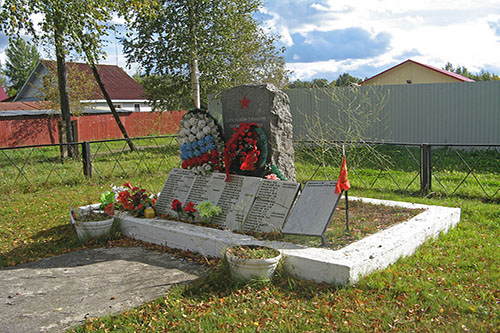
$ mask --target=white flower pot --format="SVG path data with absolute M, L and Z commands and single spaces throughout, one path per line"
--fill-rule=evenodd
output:
M 227 261 L 229 265 L 231 276 L 236 280 L 263 279 L 270 279 L 273 275 L 280 260 L 282 256 L 281 253 L 277 256 L 269 259 L 251 259 L 243 258 L 236 256 L 232 255 L 229 251 L 226 250 L 226 255 Z
M 78 236 L 80 240 L 86 240 L 90 238 L 96 238 L 104 235 L 109 234 L 114 221 L 114 216 L 109 219 L 101 221 L 83 222 L 79 222 L 75 225 Z

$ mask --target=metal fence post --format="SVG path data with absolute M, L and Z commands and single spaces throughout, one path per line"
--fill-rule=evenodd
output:
M 425 194 L 431 191 L 431 180 L 432 176 L 431 169 L 432 171 L 431 154 L 431 146 L 427 144 L 421 144 L 420 147 L 420 184 L 421 192 Z
M 88 141 L 86 141 L 82 143 L 82 153 L 83 171 L 84 175 L 89 178 L 92 178 L 92 165 L 91 158 L 90 145 Z

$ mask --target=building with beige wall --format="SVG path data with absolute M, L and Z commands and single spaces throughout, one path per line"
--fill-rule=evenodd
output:
M 436 83 L 463 82 L 473 82 L 475 81 L 455 73 L 417 62 L 409 59 L 374 76 L 363 81 L 360 85 L 390 85 L 413 84 Z

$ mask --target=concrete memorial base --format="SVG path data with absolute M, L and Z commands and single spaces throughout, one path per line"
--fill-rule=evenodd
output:
M 226 248 L 235 245 L 265 245 L 282 251 L 285 270 L 299 278 L 338 285 L 352 284 L 357 282 L 361 276 L 365 276 L 376 270 L 383 269 L 395 262 L 400 258 L 413 254 L 420 245 L 430 238 L 437 238 L 441 232 L 445 233 L 460 221 L 461 210 L 457 208 L 452 208 L 364 198 L 349 198 L 369 203 L 417 209 L 425 209 L 425 211 L 407 221 L 403 222 L 335 251 L 324 248 L 310 248 L 298 245 L 282 242 L 260 241 L 250 236 L 239 234 L 226 230 L 221 230 L 168 220 L 137 218 L 122 214 L 117 217 L 123 234 L 132 238 L 170 247 L 195 252 L 210 257 L 222 257 Z

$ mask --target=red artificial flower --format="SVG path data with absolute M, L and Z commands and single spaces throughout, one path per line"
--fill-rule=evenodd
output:
M 255 163 L 257 162 L 258 158 L 256 152 L 258 147 L 254 146 L 253 150 L 247 154 L 246 158 L 245 159 L 242 163 L 240 169 L 246 171 L 251 171 L 255 170 Z
M 171 210 L 173 210 L 177 212 L 178 212 L 182 211 L 182 203 L 177 199 L 175 199 L 172 201 L 172 205 Z
M 114 205 L 113 203 L 109 203 L 104 209 L 104 210 L 107 214 L 111 216 L 114 215 Z
M 265 176 L 266 179 L 275 180 L 280 180 L 277 176 L 277 175 L 272 173 Z
M 194 207 L 194 203 L 190 202 L 188 202 L 185 207 L 184 210 L 184 212 L 189 213 L 195 213 L 197 211 Z
M 140 203 L 142 204 L 139 204 L 136 208 L 137 211 L 140 211 L 144 206 L 144 204 Z
M 126 181 L 128 182 L 123 185 L 123 186 L 128 187 L 126 188 L 132 189 L 132 187 L 130 181 Z

